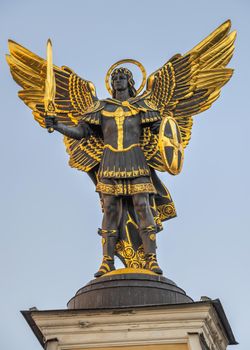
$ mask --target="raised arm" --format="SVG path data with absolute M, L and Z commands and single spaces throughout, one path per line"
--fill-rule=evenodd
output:
M 45 118 L 46 129 L 52 128 L 57 131 L 66 136 L 77 140 L 81 140 L 82 138 L 86 138 L 90 136 L 92 133 L 92 131 L 90 127 L 87 123 L 81 122 L 81 124 L 73 127 L 70 127 L 61 123 L 57 122 L 57 121 L 56 117 L 46 116 Z

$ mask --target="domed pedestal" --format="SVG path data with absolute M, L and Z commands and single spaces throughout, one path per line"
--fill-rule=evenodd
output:
M 96 309 L 117 308 L 156 305 L 160 305 L 184 303 L 190 303 L 194 301 L 186 295 L 185 291 L 180 288 L 172 281 L 162 276 L 160 276 L 150 271 L 142 269 L 130 269 L 126 268 L 113 271 L 104 276 L 91 281 L 77 292 L 75 296 L 69 301 L 67 305 L 69 309 Z

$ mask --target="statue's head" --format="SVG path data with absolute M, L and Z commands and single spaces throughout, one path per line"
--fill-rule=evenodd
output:
M 128 90 L 130 97 L 135 97 L 136 95 L 135 82 L 134 83 L 132 72 L 126 68 L 122 67 L 118 68 L 117 68 L 112 72 L 111 76 L 112 96 L 114 98 L 116 98 L 116 91 L 120 91 L 128 89 Z

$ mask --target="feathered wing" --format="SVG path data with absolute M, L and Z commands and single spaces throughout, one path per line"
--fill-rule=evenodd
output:
M 9 39 L 9 47 L 10 55 L 5 55 L 10 68 L 13 79 L 23 88 L 17 95 L 22 99 L 26 105 L 32 109 L 35 120 L 43 127 L 45 127 L 44 119 L 45 115 L 44 98 L 47 61 L 13 41 Z M 55 108 L 58 121 L 59 122 L 69 126 L 75 126 L 85 112 L 99 102 L 97 98 L 94 85 L 89 81 L 83 79 L 78 76 L 69 68 L 64 66 L 60 67 L 53 65 L 56 83 Z M 82 170 L 87 171 L 97 164 L 97 157 L 93 149 L 94 145 L 98 144 L 100 149 L 102 144 L 100 139 L 92 135 L 90 140 L 75 141 L 65 137 L 66 148 L 70 156 L 70 165 Z M 81 157 L 79 157 L 79 150 L 81 150 Z
M 69 165 L 72 167 L 82 171 L 88 172 L 100 163 L 104 145 L 102 138 L 97 136 L 91 135 L 89 138 L 80 140 L 80 141 L 72 139 L 73 138 L 64 137 L 64 141 L 67 151 L 70 156 Z
M 147 91 L 149 94 L 146 98 L 145 102 L 159 110 L 162 115 L 166 114 L 174 117 L 178 123 L 182 136 L 183 147 L 187 146 L 191 137 L 191 131 L 193 123 L 192 116 L 202 112 L 209 108 L 215 100 L 219 97 L 221 88 L 225 85 L 232 76 L 233 70 L 226 67 L 232 57 L 234 49 L 234 43 L 236 36 L 236 31 L 229 33 L 231 26 L 230 19 L 220 26 L 191 50 L 183 55 L 178 54 L 173 57 L 159 69 L 149 76 L 147 83 Z

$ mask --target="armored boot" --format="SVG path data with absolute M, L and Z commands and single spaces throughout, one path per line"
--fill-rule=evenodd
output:
M 163 272 L 159 266 L 157 261 L 156 254 L 156 228 L 153 224 L 149 226 L 140 230 L 140 235 L 143 243 L 144 253 L 145 251 L 146 264 L 145 268 L 154 272 L 161 275 Z
M 101 265 L 99 269 L 95 274 L 94 277 L 99 277 L 115 269 L 114 263 L 114 259 L 115 249 L 118 237 L 118 230 L 110 230 L 98 229 L 98 234 L 102 236 L 103 254 L 103 260 Z

